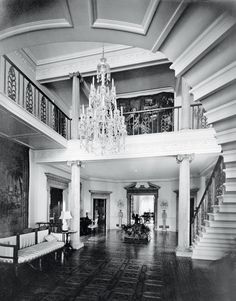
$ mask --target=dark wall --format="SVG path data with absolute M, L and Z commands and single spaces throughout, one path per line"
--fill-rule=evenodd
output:
M 7 236 L 21 231 L 28 226 L 28 202 L 29 180 L 29 150 L 28 148 L 0 137 L 0 237 Z

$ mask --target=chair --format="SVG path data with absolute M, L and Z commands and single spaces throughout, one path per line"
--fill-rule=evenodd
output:
M 96 229 L 98 226 L 98 218 L 97 218 L 91 223 L 93 224 L 88 225 L 88 228 L 92 230 L 91 231 L 94 235 L 96 230 Z

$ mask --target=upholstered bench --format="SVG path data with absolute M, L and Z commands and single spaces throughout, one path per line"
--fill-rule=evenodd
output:
M 24 263 L 29 262 L 48 254 L 56 251 L 63 250 L 65 243 L 65 235 L 61 233 L 50 233 L 49 229 L 43 230 L 37 230 L 37 229 L 33 232 L 23 234 L 19 234 L 12 236 L 0 239 L 0 263 L 9 263 L 15 265 L 15 271 L 17 275 L 17 265 Z

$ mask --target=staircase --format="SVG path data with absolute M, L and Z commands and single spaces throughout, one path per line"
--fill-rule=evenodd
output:
M 194 240 L 192 245 L 193 249 L 192 259 L 216 260 L 232 252 L 236 249 L 236 181 L 234 164 L 233 157 L 225 156 L 225 162 L 223 165 L 223 158 L 220 157 L 209 181 L 202 199 L 195 213 L 195 218 L 192 222 Z M 196 228 L 200 226 L 200 229 Z

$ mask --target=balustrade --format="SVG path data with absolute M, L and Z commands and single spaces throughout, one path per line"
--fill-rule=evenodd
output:
M 127 130 L 128 135 L 136 135 L 154 133 L 178 131 L 180 128 L 181 110 L 181 106 L 172 107 L 153 109 L 147 110 L 126 112 L 124 113 Z M 204 110 L 201 104 L 195 104 L 191 106 L 191 129 L 208 128 L 207 119 L 204 114 Z
M 70 140 L 71 124 L 71 119 L 62 112 L 52 100 L 38 87 L 34 83 L 13 63 L 5 56 L 3 57 L 4 63 L 4 82 L 3 91 L 5 95 L 6 95 L 16 103 L 44 123 L 53 129 L 65 138 Z
M 215 206 L 219 205 L 219 197 L 223 194 L 224 188 L 225 179 L 224 166 L 223 158 L 224 157 L 220 156 L 209 179 L 208 179 L 205 190 L 201 199 L 195 211 L 194 216 L 191 222 L 191 237 L 192 243 L 200 233 L 207 220 L 209 220 L 209 216 L 208 213 L 212 213 Z

